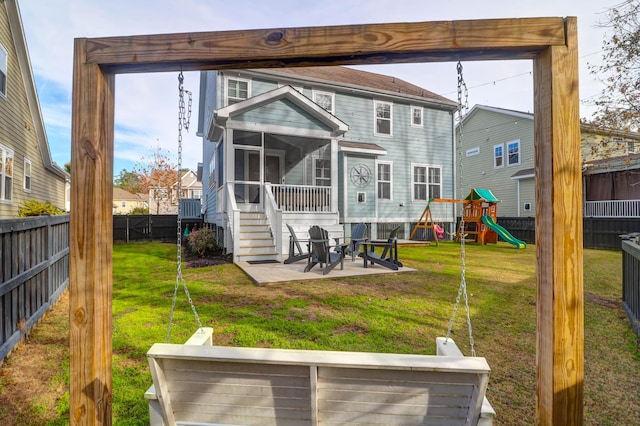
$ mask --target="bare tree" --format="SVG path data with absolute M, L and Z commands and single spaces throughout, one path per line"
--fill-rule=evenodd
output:
M 606 15 L 606 20 L 599 25 L 612 30 L 612 35 L 603 40 L 602 64 L 598 65 L 590 64 L 590 70 L 602 80 L 605 85 L 599 99 L 594 103 L 598 108 L 591 123 L 601 128 L 616 129 L 622 131 L 638 131 L 640 120 L 640 0 L 626 0 L 609 9 Z

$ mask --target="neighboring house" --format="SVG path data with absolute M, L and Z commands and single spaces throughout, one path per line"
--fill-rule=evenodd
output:
M 401 226 L 401 235 L 408 236 L 432 197 L 454 197 L 453 115 L 456 103 L 398 78 L 342 67 L 313 67 L 308 68 L 260 70 L 209 71 L 201 73 L 199 134 L 203 136 L 205 222 L 216 225 L 228 251 L 233 252 L 235 260 L 279 258 L 286 254 L 289 235 L 285 224 L 290 224 L 304 236 L 311 225 L 326 227 L 332 236 L 349 235 L 352 223 L 368 223 L 371 238 L 385 237 L 394 226 Z M 433 212 L 439 222 L 454 224 L 455 216 L 453 206 L 438 206 Z M 259 234 L 254 223 L 265 227 Z
M 463 118 L 462 122 L 456 126 L 457 136 L 462 145 L 462 188 L 458 175 L 457 192 L 463 198 L 473 188 L 489 189 L 501 201 L 498 205 L 498 216 L 521 217 L 535 216 L 534 144 L 534 131 L 533 114 L 476 104 Z
M 534 131 L 533 114 L 476 104 L 465 116 L 462 122 L 462 133 L 457 125 L 457 135 L 462 141 L 462 161 L 463 187 L 457 182 L 458 194 L 465 194 L 474 187 L 490 189 L 501 202 L 498 206 L 498 217 L 534 217 L 535 211 L 534 147 Z M 640 165 L 640 134 L 633 132 L 624 132 L 599 129 L 589 125 L 581 124 L 581 149 L 584 183 L 585 216 L 608 216 L 613 217 L 640 216 L 640 180 L 637 176 Z
M 143 209 L 148 208 L 148 196 L 145 194 L 134 194 L 120 188 L 114 187 L 113 190 L 113 214 L 130 214 L 135 209 Z
M 66 172 L 52 161 L 35 85 L 19 10 L 16 0 L 5 0 L 0 2 L 0 218 L 17 217 L 19 205 L 23 202 L 32 199 L 51 202 L 58 207 L 64 209 L 68 206 L 66 186 L 70 177 Z
M 183 199 L 183 210 L 185 207 L 185 203 L 188 204 L 186 208 L 193 209 L 197 203 L 197 217 L 200 217 L 201 213 L 200 208 L 203 191 L 202 190 L 202 182 L 197 179 L 196 173 L 189 169 L 182 171 L 181 194 L 178 198 L 178 187 L 177 182 L 170 186 L 170 190 L 164 189 L 151 189 L 148 198 L 149 202 L 150 214 L 177 214 L 178 210 L 178 199 Z M 186 217 L 195 218 L 195 212 L 191 212 Z M 183 211 L 183 218 L 185 216 Z

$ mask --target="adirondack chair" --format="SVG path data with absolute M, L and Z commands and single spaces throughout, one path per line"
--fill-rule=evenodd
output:
M 309 231 L 310 256 L 308 258 L 308 263 L 303 272 L 309 272 L 315 265 L 319 265 L 322 271 L 323 275 L 327 274 L 339 264 L 342 270 L 344 267 L 344 261 L 346 244 L 338 244 L 332 247 L 327 231 L 319 226 L 312 226 Z M 339 250 L 335 252 L 331 249 L 338 246 Z
M 381 353 L 370 353 L 211 346 L 210 330 L 209 339 L 193 338 L 186 344 L 154 344 L 147 354 L 154 385 L 144 394 L 149 402 L 151 426 L 198 425 L 324 425 L 336 424 L 435 425 L 492 425 L 495 413 L 485 396 L 490 370 L 486 360 L 480 357 L 464 357 L 451 339 L 437 338 L 437 356 Z
M 290 233 L 289 248 L 289 257 L 283 261 L 287 264 L 293 263 L 301 260 L 308 259 L 310 254 L 308 250 L 304 252 L 300 243 L 302 241 L 298 239 L 294 230 L 288 223 L 286 225 Z M 304 242 L 309 242 L 305 238 Z
M 361 242 L 367 241 L 366 234 L 367 229 L 366 224 L 361 222 L 352 227 L 351 235 L 349 239 L 349 242 L 345 249 L 345 255 L 351 255 L 353 262 L 360 251 Z M 339 247 L 336 247 L 336 250 L 339 250 Z
M 400 225 L 391 231 L 387 240 L 385 241 L 373 241 L 363 242 L 364 250 L 359 256 L 364 258 L 364 268 L 368 267 L 368 263 L 374 264 L 375 263 L 390 269 L 397 270 L 404 265 L 398 260 L 397 235 L 400 229 Z M 383 247 L 381 253 L 376 253 L 375 250 L 376 246 Z

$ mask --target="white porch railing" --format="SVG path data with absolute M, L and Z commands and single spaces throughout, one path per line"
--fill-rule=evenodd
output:
M 331 212 L 331 187 L 325 186 L 311 186 L 289 185 L 271 185 L 271 190 L 274 198 L 279 208 L 284 212 Z
M 283 225 L 282 220 L 282 210 L 278 208 L 278 207 L 273 195 L 272 186 L 270 183 L 266 183 L 264 189 L 264 208 L 265 214 L 275 237 L 276 253 L 282 253 L 282 229 Z
M 623 217 L 640 217 L 640 200 L 608 200 L 604 201 L 585 201 L 584 208 L 583 217 L 614 217 L 618 218 Z

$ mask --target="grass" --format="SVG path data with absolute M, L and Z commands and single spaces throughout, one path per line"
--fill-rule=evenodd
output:
M 439 246 L 400 248 L 400 255 L 405 265 L 418 270 L 414 273 L 301 281 L 255 286 L 237 266 L 229 264 L 197 269 L 182 269 L 203 326 L 214 326 L 214 343 L 225 345 L 434 354 L 436 337 L 446 333 L 460 279 L 460 249 L 458 244 L 443 243 Z M 535 246 L 520 251 L 506 244 L 484 246 L 467 245 L 465 258 L 470 311 L 477 354 L 486 357 L 492 369 L 488 396 L 498 414 L 497 425 L 535 424 L 535 350 L 536 331 Z M 113 418 L 116 425 L 148 425 L 148 413 L 143 394 L 151 382 L 145 355 L 152 343 L 165 341 L 175 281 L 175 246 L 157 243 L 114 245 L 113 332 Z M 584 250 L 585 300 L 585 372 L 584 397 L 585 425 L 636 424 L 640 416 L 640 348 L 621 305 L 621 257 L 619 252 Z M 39 398 L 20 406 L 3 403 L 4 394 L 13 392 L 11 368 L 43 339 L 56 347 L 67 344 L 51 337 L 68 335 L 65 315 L 52 313 L 33 333 L 31 341 L 9 359 L 2 368 L 11 374 L 0 375 L 0 424 L 66 424 L 69 418 L 68 387 L 68 354 L 47 367 L 56 371 L 43 381 Z M 171 336 L 171 342 L 182 343 L 195 331 L 196 323 L 185 294 L 179 290 Z M 465 354 L 470 354 L 465 308 L 461 304 L 454 327 L 454 338 Z

